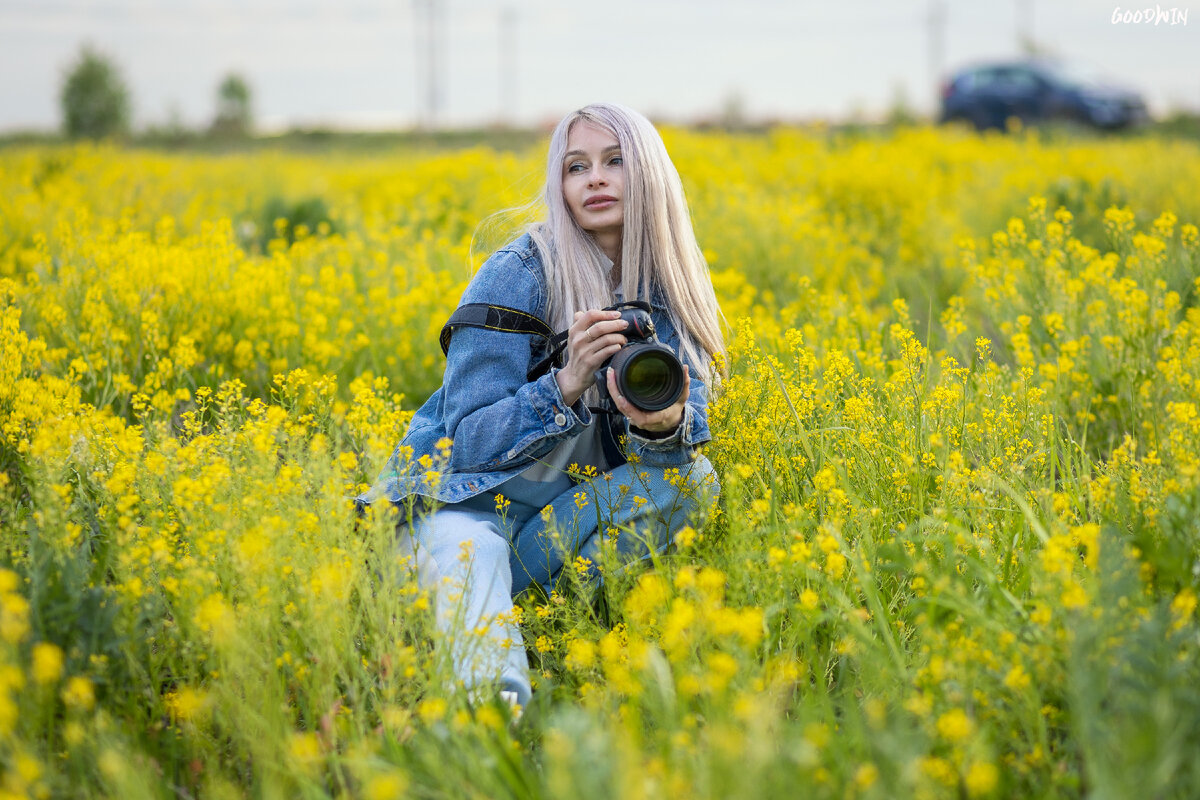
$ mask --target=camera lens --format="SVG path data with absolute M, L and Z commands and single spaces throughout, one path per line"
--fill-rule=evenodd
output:
M 634 344 L 626 347 L 613 358 L 612 366 L 616 373 L 616 382 L 619 390 L 633 405 L 645 411 L 661 410 L 670 406 L 676 401 L 682 388 L 682 369 L 680 363 L 673 353 L 656 345 Z
M 670 373 L 669 366 L 659 353 L 646 353 L 640 358 L 635 359 L 626 366 L 625 376 L 625 383 L 630 393 L 645 398 L 654 397 L 663 394 L 670 384 Z

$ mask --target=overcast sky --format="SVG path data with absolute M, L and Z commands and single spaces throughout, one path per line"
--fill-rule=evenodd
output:
M 901 91 L 917 110 L 931 109 L 936 95 L 935 60 L 948 70 L 972 60 L 1015 54 L 1022 31 L 1047 50 L 1142 90 L 1155 113 L 1181 107 L 1200 111 L 1200 9 L 1169 1 L 1158 8 L 1187 13 L 1186 24 L 1113 23 L 1114 12 L 1145 8 L 1145 0 L 1125 4 L 1107 0 L 719 0 L 239 0 L 0 0 L 0 130 L 57 127 L 57 94 L 64 72 L 86 41 L 116 60 L 132 91 L 136 124 L 163 123 L 174 113 L 187 125 L 206 123 L 214 113 L 216 87 L 225 73 L 241 73 L 252 87 L 255 115 L 264 127 L 329 124 L 351 127 L 407 126 L 428 115 L 427 8 L 438 8 L 436 120 L 442 124 L 545 122 L 592 100 L 618 100 L 658 118 L 688 120 L 716 113 L 736 97 L 750 117 L 793 119 L 881 114 Z M 935 59 L 930 15 L 940 5 L 944 13 L 942 57 Z

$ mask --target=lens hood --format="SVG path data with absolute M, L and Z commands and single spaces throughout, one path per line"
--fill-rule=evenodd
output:
M 644 411 L 655 411 L 667 408 L 675 403 L 683 389 L 683 375 L 682 364 L 670 348 L 657 343 L 635 342 L 625 346 L 612 357 L 610 365 L 613 371 L 618 392 L 634 406 Z

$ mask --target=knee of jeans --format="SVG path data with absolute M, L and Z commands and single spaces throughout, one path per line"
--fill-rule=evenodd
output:
M 508 544 L 491 521 L 473 514 L 445 508 L 433 516 L 421 521 L 413 532 L 418 552 L 423 549 L 432 556 L 442 575 L 449 575 L 458 571 L 462 563 L 482 561 L 486 563 L 500 559 L 507 560 Z
M 493 563 L 502 561 L 507 564 L 509 557 L 509 544 L 503 537 L 491 530 L 481 529 L 470 538 L 473 548 L 473 558 L 484 563 Z
M 432 555 L 423 547 L 419 548 L 410 529 L 406 526 L 397 526 L 396 553 L 398 557 L 415 566 L 418 584 L 427 587 L 435 585 L 440 576 L 440 570 Z
M 472 525 L 469 529 L 456 531 L 453 537 L 443 541 L 442 546 L 435 550 L 435 557 L 446 574 L 455 571 L 463 564 L 490 565 L 500 561 L 507 563 L 509 546 L 507 542 L 488 525 Z

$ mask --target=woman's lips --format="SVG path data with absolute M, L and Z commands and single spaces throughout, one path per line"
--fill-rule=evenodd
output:
M 597 210 L 607 208 L 616 203 L 618 199 L 610 196 L 597 196 L 586 200 L 583 207 Z

